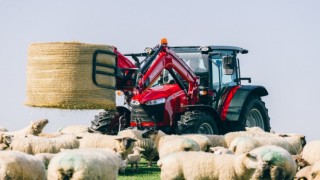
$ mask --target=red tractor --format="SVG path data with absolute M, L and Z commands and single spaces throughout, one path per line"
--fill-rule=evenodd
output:
M 251 78 L 242 78 L 240 75 L 240 68 L 238 55 L 248 53 L 248 50 L 239 47 L 227 46 L 194 46 L 172 47 L 168 46 L 166 40 L 163 40 L 161 44 L 153 48 L 147 48 L 146 53 L 136 54 L 128 54 L 137 62 L 138 66 L 124 66 L 122 61 L 130 61 L 118 52 L 114 53 L 117 58 L 118 67 L 114 67 L 117 81 L 117 86 L 116 88 L 123 91 L 130 108 L 127 110 L 122 110 L 118 107 L 118 113 L 107 112 L 96 117 L 92 123 L 91 130 L 110 134 L 112 127 L 117 130 L 129 127 L 136 127 L 139 129 L 149 129 L 154 128 L 162 130 L 169 134 L 185 134 L 189 133 L 212 134 L 224 134 L 231 131 L 243 130 L 247 127 L 259 126 L 266 131 L 270 131 L 270 121 L 265 103 L 260 98 L 269 94 L 263 86 L 245 85 L 241 85 L 241 81 L 244 80 L 251 82 Z M 100 87 L 105 87 L 98 82 L 96 77 L 99 75 L 109 75 L 111 74 L 95 70 L 104 63 L 96 63 L 96 59 L 94 56 L 93 61 L 93 82 Z M 141 63 L 138 57 L 145 57 Z

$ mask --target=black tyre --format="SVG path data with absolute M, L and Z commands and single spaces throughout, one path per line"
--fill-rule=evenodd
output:
M 177 128 L 177 132 L 180 134 L 218 134 L 218 129 L 216 123 L 211 116 L 203 112 L 196 110 L 192 111 L 188 111 L 184 113 L 185 114 L 181 116 L 180 121 L 178 121 Z
M 94 120 L 92 122 L 91 120 L 91 125 L 89 128 L 89 132 L 98 132 L 104 134 L 108 134 L 113 135 L 117 134 L 119 125 L 119 114 L 117 111 L 113 110 L 109 111 L 100 112 L 98 115 L 96 115 Z
M 261 97 L 254 95 L 250 95 L 245 102 L 241 111 L 241 113 L 239 117 L 239 121 L 234 124 L 234 125 L 235 126 L 230 128 L 234 131 L 240 131 L 245 130 L 245 127 L 259 127 L 264 130 L 268 132 L 270 132 L 270 119 L 268 114 L 268 110 L 265 106 L 265 104 L 261 99 Z

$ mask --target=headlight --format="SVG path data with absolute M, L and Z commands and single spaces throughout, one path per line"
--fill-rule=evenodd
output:
M 148 101 L 147 100 L 146 105 L 156 105 L 165 103 L 165 98 L 161 98 L 159 99 Z
M 130 105 L 136 105 L 134 106 L 140 105 L 139 101 L 135 100 L 131 100 Z

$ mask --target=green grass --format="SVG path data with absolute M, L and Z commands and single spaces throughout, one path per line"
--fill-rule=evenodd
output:
M 147 166 L 147 162 L 146 160 L 142 158 L 139 164 L 139 171 L 137 172 L 132 172 L 131 167 L 129 164 L 127 167 L 125 173 L 119 173 L 118 179 L 121 180 L 159 180 L 160 178 L 160 168 L 156 165 L 155 161 L 152 166 L 153 167 L 149 167 Z

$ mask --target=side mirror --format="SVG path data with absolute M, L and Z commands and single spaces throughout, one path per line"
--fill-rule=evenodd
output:
M 225 76 L 226 75 L 230 75 L 234 74 L 235 62 L 233 57 L 231 56 L 223 56 L 222 59 L 223 67 Z

